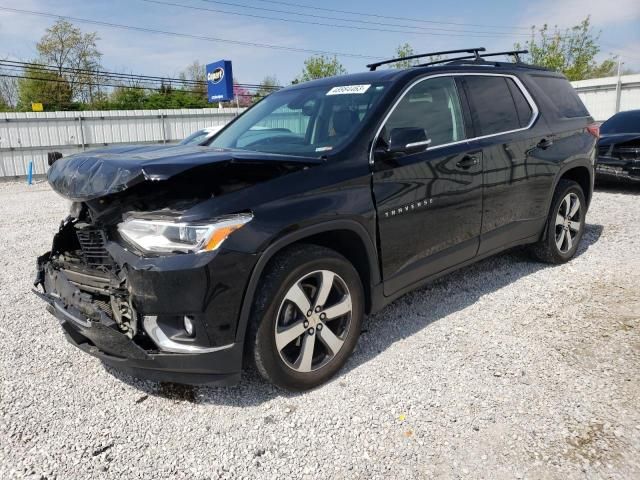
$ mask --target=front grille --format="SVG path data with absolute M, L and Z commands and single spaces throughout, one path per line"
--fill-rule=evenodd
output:
M 111 263 L 110 257 L 105 247 L 107 241 L 105 232 L 101 229 L 89 228 L 85 228 L 81 229 L 76 229 L 76 233 L 82 252 L 84 260 L 88 266 L 95 267 L 110 266 L 112 262 Z
M 618 147 L 614 149 L 614 155 L 619 158 L 625 160 L 635 160 L 640 159 L 640 147 Z

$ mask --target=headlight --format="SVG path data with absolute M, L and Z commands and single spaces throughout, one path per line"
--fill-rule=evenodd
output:
M 158 253 L 184 252 L 185 253 L 211 251 L 216 250 L 232 232 L 242 227 L 252 219 L 252 214 L 239 214 L 221 218 L 211 223 L 179 223 L 167 221 L 147 220 L 131 218 L 118 225 L 118 231 L 127 241 L 135 245 L 145 252 Z

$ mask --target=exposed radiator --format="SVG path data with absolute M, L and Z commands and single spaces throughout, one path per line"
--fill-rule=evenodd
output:
M 111 266 L 112 262 L 108 253 L 105 247 L 107 239 L 104 230 L 92 228 L 84 228 L 80 229 L 76 229 L 76 234 L 83 253 L 84 260 L 88 266 L 94 267 Z

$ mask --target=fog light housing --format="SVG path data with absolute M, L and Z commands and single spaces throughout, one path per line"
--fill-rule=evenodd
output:
M 194 325 L 192 321 L 192 317 L 188 316 L 184 316 L 184 329 L 188 336 L 192 337 L 194 334 L 195 330 Z

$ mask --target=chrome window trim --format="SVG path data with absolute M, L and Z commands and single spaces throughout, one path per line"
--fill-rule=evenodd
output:
M 429 145 L 430 145 L 432 141 L 431 139 L 426 139 L 428 140 L 418 142 L 414 142 L 406 144 L 405 148 L 410 148 L 418 146 Z
M 431 147 L 427 150 L 435 150 L 441 148 L 493 137 L 527 130 L 531 128 L 538 118 L 539 112 L 537 105 L 528 91 L 522 82 L 516 75 L 511 74 L 470 72 L 468 73 L 446 73 L 429 75 L 424 77 L 420 77 L 413 82 L 408 87 L 395 102 L 379 126 L 371 146 L 369 154 L 369 161 L 370 165 L 374 164 L 373 152 L 381 132 L 389 118 L 406 95 L 417 85 L 422 82 L 439 77 L 491 76 L 508 78 L 512 79 L 523 95 L 529 104 L 532 110 L 532 114 L 529 123 L 524 127 L 520 128 L 456 141 Z M 465 108 L 465 106 L 461 104 L 461 108 Z

